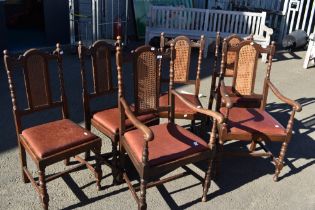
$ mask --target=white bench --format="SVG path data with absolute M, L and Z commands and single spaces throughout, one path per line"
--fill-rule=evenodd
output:
M 310 39 L 309 42 L 308 47 L 304 61 L 303 68 L 306 69 L 307 69 L 309 64 L 310 60 L 313 60 L 313 66 L 315 63 L 315 31 L 314 33 L 310 35 Z
M 199 39 L 201 35 L 205 35 L 206 39 L 205 51 L 204 56 L 206 56 L 208 51 L 208 47 L 211 41 L 215 39 L 216 35 L 216 32 L 220 32 L 222 36 L 227 36 L 231 34 L 237 34 L 242 37 L 252 34 L 254 35 L 254 41 L 264 46 L 270 45 L 271 35 L 273 34 L 273 30 L 265 25 L 266 16 L 266 12 L 259 13 L 234 11 L 214 10 L 165 6 L 151 6 L 149 11 L 147 20 L 145 41 L 147 45 L 153 37 L 160 36 L 160 32 L 164 32 L 166 37 L 175 37 L 179 35 L 184 35 L 192 39 Z

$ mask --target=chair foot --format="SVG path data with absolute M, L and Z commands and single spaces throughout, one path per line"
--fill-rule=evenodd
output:
M 49 197 L 47 191 L 45 176 L 45 171 L 44 169 L 40 169 L 39 172 L 39 189 L 40 189 L 39 191 L 42 204 L 43 208 L 43 209 L 48 210 Z
M 94 149 L 95 157 L 96 158 L 95 161 L 96 162 L 95 165 L 95 173 L 96 183 L 98 191 L 102 190 L 101 189 L 101 182 L 102 174 L 101 163 L 100 165 L 101 161 L 101 157 L 102 159 L 100 152 L 101 154 L 101 144 L 100 146 Z
M 146 188 L 147 182 L 143 179 L 141 179 L 140 188 L 140 196 L 138 209 L 141 210 L 145 210 L 147 209 L 146 196 Z
M 71 158 L 67 158 L 65 159 L 64 160 L 64 165 L 67 166 L 69 165 L 70 159 Z
M 211 159 L 208 163 L 208 167 L 207 171 L 205 175 L 205 181 L 204 179 L 203 189 L 202 202 L 206 202 L 207 200 L 207 194 L 210 187 L 211 181 L 211 171 L 212 165 L 212 161 Z

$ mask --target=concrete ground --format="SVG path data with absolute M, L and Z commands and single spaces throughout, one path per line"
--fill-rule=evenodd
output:
M 314 78 L 315 66 L 305 71 L 302 67 L 305 51 L 294 53 L 278 52 L 273 63 L 271 79 L 283 94 L 303 104 L 303 111 L 296 114 L 293 138 L 289 145 L 284 167 L 280 175 L 280 181 L 276 183 L 272 181 L 274 166 L 269 159 L 259 158 L 223 158 L 221 175 L 212 182 L 208 195 L 208 201 L 204 203 L 200 202 L 202 191 L 201 181 L 204 175 L 205 166 L 201 164 L 191 165 L 184 169 L 179 169 L 175 172 L 192 169 L 195 173 L 185 177 L 148 190 L 147 195 L 148 209 L 256 209 L 296 209 L 315 210 L 315 183 L 314 179 L 315 171 L 315 113 L 315 82 Z M 102 185 L 104 190 L 96 191 L 94 177 L 89 170 L 83 169 L 48 183 L 48 191 L 50 198 L 50 209 L 137 209 L 136 203 L 126 185 L 112 186 L 112 178 L 108 167 L 102 165 L 103 173 Z M 0 117 L 1 134 L 0 153 L 0 209 L 41 209 L 40 201 L 36 192 L 30 184 L 24 184 L 21 179 L 15 131 L 11 109 L 11 103 L 5 71 L 1 65 L 0 80 Z M 79 64 L 76 55 L 66 53 L 64 61 L 65 83 L 70 111 L 70 118 L 76 122 L 82 125 L 83 117 L 81 95 L 81 86 Z M 268 105 L 267 109 L 282 123 L 286 126 L 291 108 L 282 103 L 269 93 Z M 203 105 L 207 106 L 211 78 L 210 59 L 204 61 L 202 72 L 201 93 L 206 96 L 201 98 Z M 261 86 L 264 73 L 263 63 L 259 63 L 257 79 L 257 86 Z M 126 84 L 126 90 L 130 90 L 131 86 L 130 79 L 131 74 L 129 64 L 124 72 Z M 61 163 L 48 168 L 46 172 L 51 173 L 62 170 L 66 167 Z M 103 151 L 109 150 L 109 140 L 103 136 L 104 142 Z M 277 155 L 280 144 L 268 144 Z M 50 112 L 42 115 L 41 119 L 47 119 L 56 113 Z M 234 142 L 225 146 L 227 149 L 240 144 Z M 190 86 L 182 86 L 181 88 L 187 91 L 192 91 Z M 31 124 L 38 121 L 28 119 L 25 124 Z M 36 168 L 30 162 L 30 167 L 36 175 Z M 115 102 L 116 97 L 114 96 L 108 101 Z M 180 121 L 181 125 L 189 122 Z

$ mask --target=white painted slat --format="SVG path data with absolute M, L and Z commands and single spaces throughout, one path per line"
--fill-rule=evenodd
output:
M 302 25 L 302 29 L 305 29 L 305 26 L 307 20 L 308 22 L 307 15 L 304 15 L 303 24 Z M 306 6 L 305 11 L 308 11 L 309 9 L 310 4 L 311 0 L 308 0 Z
M 222 26 L 221 31 L 224 32 L 225 32 L 226 23 L 226 19 L 227 15 L 225 14 L 223 14 Z
M 221 20 L 221 14 L 218 14 L 218 22 L 217 20 L 218 24 L 217 22 L 218 26 L 218 31 L 221 31 L 221 23 L 222 25 Z
M 193 12 L 192 10 L 192 26 L 191 26 L 193 31 L 194 30 L 196 29 L 195 26 L 195 22 L 196 12 Z
M 234 28 L 233 32 L 234 30 L 237 34 L 239 29 L 239 28 L 238 24 L 239 26 L 239 15 L 236 15 L 236 19 Z
M 251 31 L 251 33 L 255 33 L 256 21 L 256 16 L 254 16 L 253 19 Z
M 228 30 L 229 33 L 232 33 L 234 28 L 234 24 L 235 20 L 234 22 L 235 15 L 232 15 L 231 24 Z
M 297 24 L 296 22 L 295 30 L 298 30 L 300 28 L 300 24 L 301 16 L 303 10 L 302 9 L 304 4 L 304 0 L 301 0 L 300 3 L 300 7 L 298 15 Z
M 213 31 L 218 31 L 217 28 L 217 13 L 215 13 L 214 16 L 213 29 Z
M 231 18 L 232 14 L 227 14 L 228 19 L 227 17 L 227 23 L 226 32 L 230 32 L 229 29 L 230 31 Z
M 311 28 L 314 23 L 313 24 L 312 21 L 314 22 L 314 18 L 315 8 L 315 3 L 313 0 L 313 6 L 312 6 L 310 19 L 311 21 L 308 26 L 307 33 L 307 34 L 311 34 L 313 32 L 315 31 L 311 31 L 311 29 Z M 314 28 L 312 29 L 313 30 L 314 30 Z

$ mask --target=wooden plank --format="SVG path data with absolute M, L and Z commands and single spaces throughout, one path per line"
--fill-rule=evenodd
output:
M 305 29 L 306 21 L 309 21 L 309 19 L 307 19 L 307 15 L 304 15 L 304 17 L 302 27 L 301 29 L 305 30 L 303 29 Z M 308 11 L 309 10 L 310 2 L 312 1 L 308 0 L 310 1 L 307 1 L 307 5 L 306 6 L 305 11 Z
M 314 19 L 315 7 L 315 3 L 313 0 L 313 6 L 312 6 L 310 19 L 311 21 L 308 26 L 307 33 L 309 36 L 313 31 L 314 33 L 314 26 L 311 32 L 311 28 L 313 24 L 314 25 L 315 24 L 314 21 L 315 23 Z
M 304 4 L 304 0 L 301 0 L 300 5 L 300 7 L 298 15 L 297 22 L 295 28 L 295 30 L 301 29 L 300 28 L 301 15 L 303 10 L 302 9 Z

